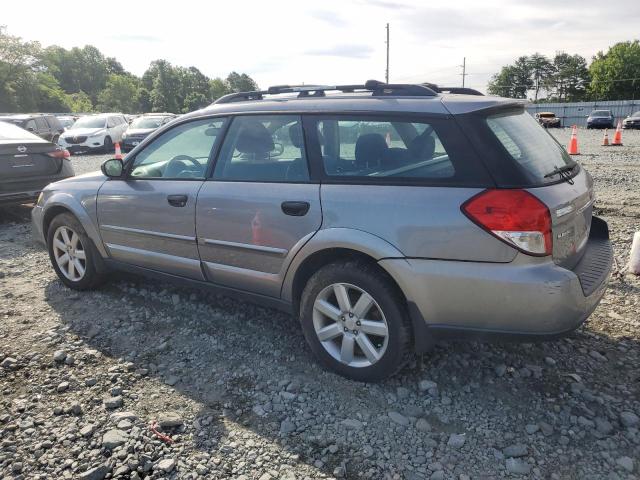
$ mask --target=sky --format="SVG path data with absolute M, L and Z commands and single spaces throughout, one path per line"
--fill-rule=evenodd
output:
M 368 79 L 384 80 L 386 52 L 385 25 L 390 23 L 390 82 L 431 82 L 447 86 L 461 86 L 461 63 L 466 56 L 466 85 L 484 91 L 491 75 L 520 56 L 538 52 L 550 56 L 559 50 L 583 55 L 588 59 L 617 42 L 640 38 L 640 0 L 615 0 L 611 2 L 587 0 L 458 0 L 449 2 L 422 0 L 318 0 L 220 1 L 203 0 L 103 2 L 68 0 L 53 5 L 50 0 L 3 0 L 0 12 L 0 25 L 6 25 L 10 34 L 41 42 L 45 46 L 55 44 L 68 48 L 90 44 L 99 48 L 105 55 L 116 57 L 128 71 L 141 76 L 153 59 L 163 58 L 176 65 L 196 67 L 209 77 L 225 76 L 232 71 L 247 73 L 262 87 L 283 84 L 330 84 L 362 83 Z

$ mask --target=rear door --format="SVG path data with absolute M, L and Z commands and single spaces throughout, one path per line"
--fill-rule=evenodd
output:
M 48 124 L 45 120 L 43 116 L 33 118 L 36 124 L 37 134 L 46 140 L 51 141 L 53 136 L 50 128 Z
M 128 175 L 122 179 L 111 179 L 105 182 L 99 191 L 97 204 L 99 229 L 104 243 L 112 258 L 121 262 L 188 278 L 203 280 L 196 240 L 195 217 L 197 194 L 203 184 L 208 166 L 224 119 L 200 119 L 181 124 L 165 132 L 149 144 L 127 163 Z
M 279 298 L 281 285 L 288 266 L 294 255 L 319 228 L 322 220 L 319 184 L 311 182 L 304 144 L 300 117 L 295 115 L 237 116 L 230 125 L 216 163 L 212 178 L 206 181 L 199 193 L 196 211 L 196 226 L 200 255 L 207 279 L 216 284 Z

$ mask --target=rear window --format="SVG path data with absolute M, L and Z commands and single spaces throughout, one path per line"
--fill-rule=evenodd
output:
M 593 111 L 591 114 L 591 116 L 597 116 L 604 117 L 611 116 L 611 111 L 601 110 L 599 111 Z
M 541 184 L 554 182 L 558 181 L 558 176 L 545 177 L 557 167 L 569 165 L 573 166 L 575 163 L 561 145 L 526 112 L 516 114 L 506 113 L 489 116 L 486 121 L 490 129 L 503 147 L 532 184 Z

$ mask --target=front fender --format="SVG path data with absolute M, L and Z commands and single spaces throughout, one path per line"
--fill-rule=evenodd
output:
M 366 255 L 377 261 L 384 258 L 404 258 L 403 254 L 389 242 L 375 235 L 361 230 L 346 228 L 329 228 L 319 230 L 300 250 L 293 259 L 286 273 L 281 292 L 281 298 L 286 301 L 292 301 L 294 281 L 297 271 L 307 258 L 323 250 L 338 249 L 347 249 L 356 251 Z
M 63 208 L 71 212 L 80 222 L 102 257 L 109 257 L 105 249 L 97 227 L 96 198 L 97 200 L 97 194 L 87 194 L 79 198 L 69 193 L 58 191 L 52 193 L 43 206 L 43 221 L 48 217 L 47 212 L 51 212 L 55 208 Z M 46 240 L 46 233 L 43 227 L 43 233 Z

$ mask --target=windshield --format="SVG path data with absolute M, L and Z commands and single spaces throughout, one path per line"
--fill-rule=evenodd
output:
M 611 115 L 610 111 L 601 110 L 599 111 L 593 111 L 590 116 L 607 117 Z
M 158 128 L 163 122 L 164 118 L 160 117 L 139 117 L 132 122 L 130 126 L 131 128 L 146 129 Z
M 97 129 L 106 127 L 106 119 L 99 117 L 84 117 L 77 120 L 70 129 L 89 128 Z
M 569 166 L 574 166 L 575 163 L 561 145 L 526 112 L 516 113 L 506 113 L 489 116 L 486 121 L 491 130 L 507 152 L 518 164 L 533 184 L 543 184 L 557 181 L 559 176 L 544 177 L 558 167 Z

